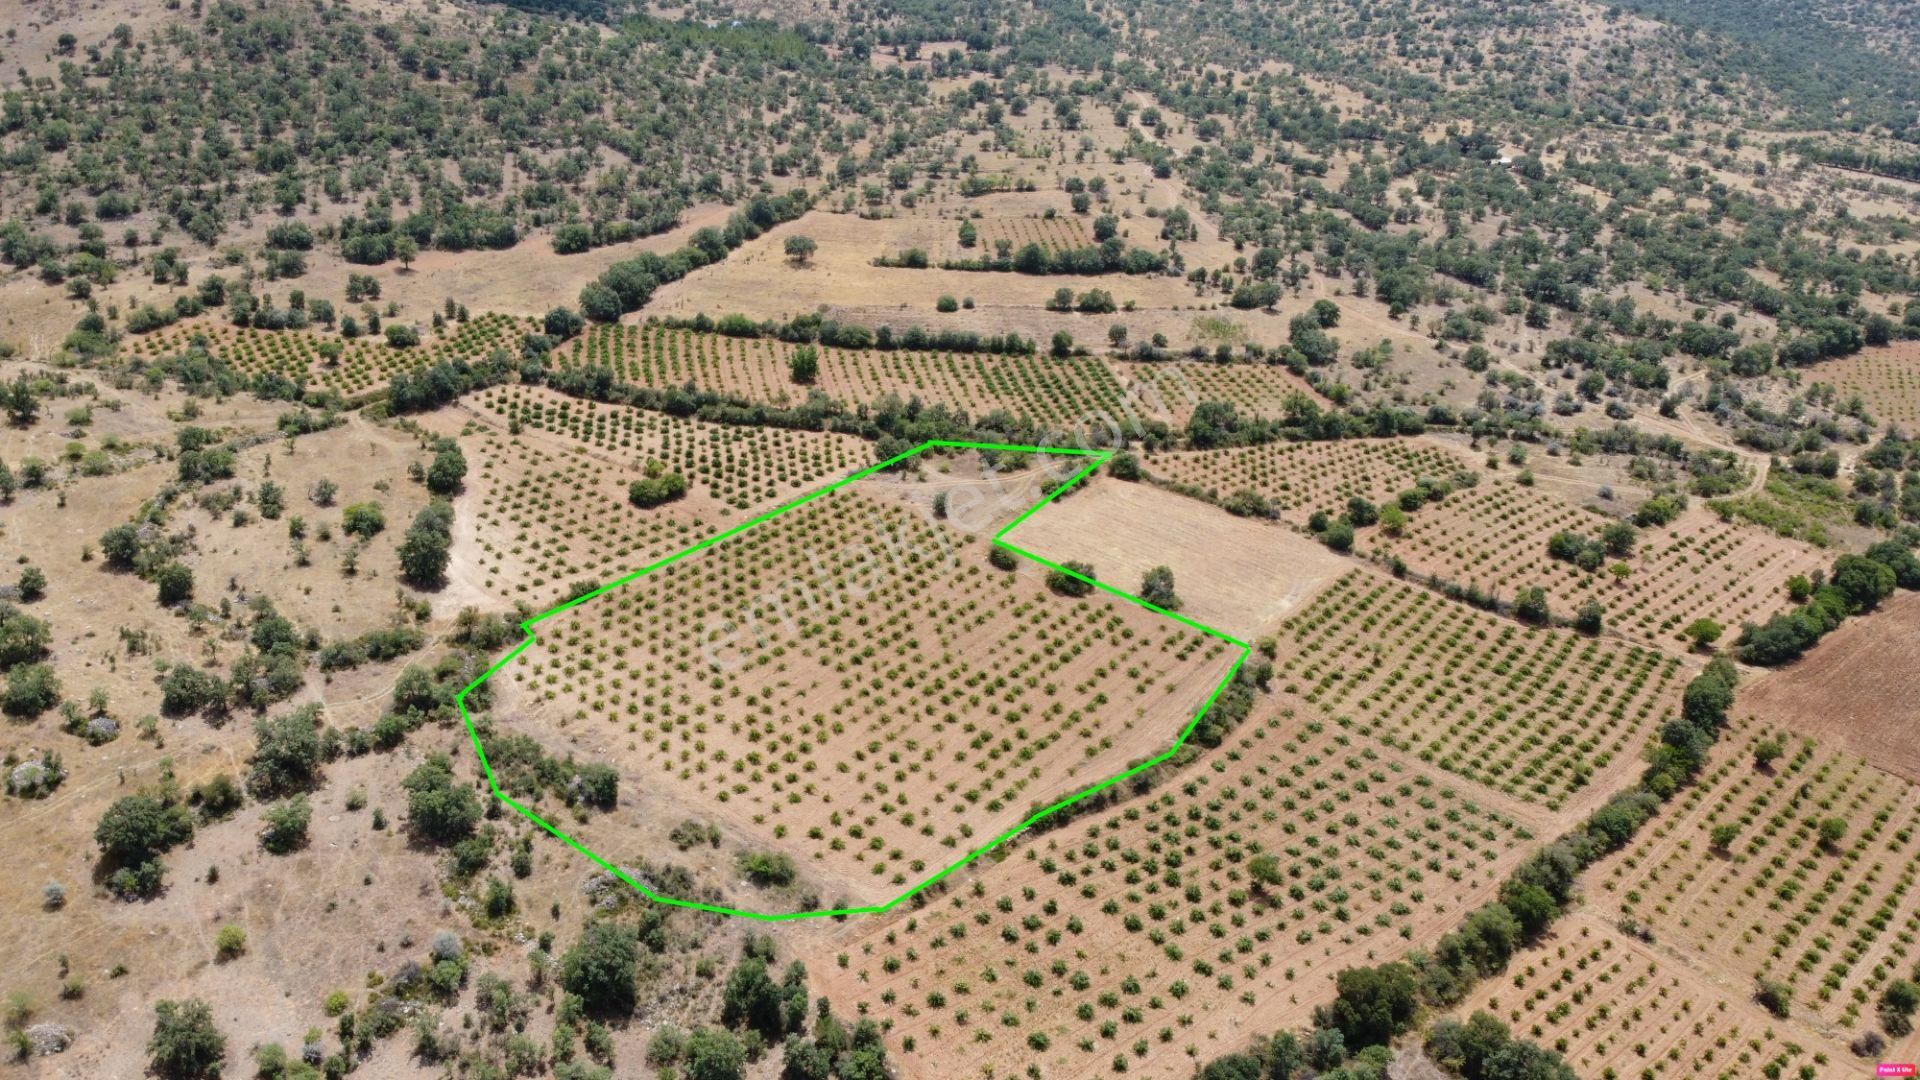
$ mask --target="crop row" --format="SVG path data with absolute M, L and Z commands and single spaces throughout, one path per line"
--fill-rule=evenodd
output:
M 1376 738 L 1446 770 L 1555 810 L 1615 763 L 1633 765 L 1648 734 L 1670 714 L 1683 680 L 1679 661 L 1650 649 L 1584 637 L 1571 631 L 1525 627 L 1450 601 L 1431 591 L 1356 570 L 1339 579 L 1281 628 L 1275 681 L 1358 735 Z

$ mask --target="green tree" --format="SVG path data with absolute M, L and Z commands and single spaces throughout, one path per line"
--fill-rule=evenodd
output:
M 453 510 L 447 502 L 436 500 L 418 513 L 398 549 L 402 578 L 409 584 L 419 588 L 433 588 L 443 583 L 450 559 Z
M 37 567 L 29 565 L 22 570 L 17 586 L 20 598 L 24 602 L 31 603 L 45 597 L 47 586 L 46 574 Z
M 311 816 L 311 806 L 305 795 L 297 795 L 268 807 L 262 818 L 264 826 L 260 834 L 260 845 L 271 854 L 286 854 L 302 847 L 306 844 Z
M 1846 599 L 1853 610 L 1861 612 L 1871 611 L 1894 592 L 1897 582 L 1895 572 L 1883 563 L 1861 556 L 1847 554 L 1839 557 L 1834 564 L 1831 580 L 1833 585 Z
M 132 524 L 122 524 L 110 528 L 101 535 L 99 542 L 102 553 L 109 567 L 118 570 L 132 569 L 142 547 L 138 531 Z
M 482 811 L 479 801 L 471 789 L 455 780 L 447 757 L 437 754 L 430 757 L 404 779 L 401 785 L 408 791 L 409 821 L 414 831 L 424 839 L 443 844 L 454 842 L 470 835 L 480 818 Z
M 191 838 L 194 830 L 192 816 L 184 805 L 151 793 L 139 793 L 117 799 L 104 814 L 95 829 L 95 840 L 105 858 L 116 864 L 134 864 L 146 862 Z
M 807 385 L 815 382 L 819 371 L 819 358 L 818 349 L 810 344 L 798 346 L 789 358 L 789 367 L 792 381 L 798 384 Z
M 1343 1034 L 1348 1048 L 1360 1048 L 1387 1044 L 1411 1025 L 1418 1007 L 1417 984 L 1413 970 L 1404 963 L 1394 962 L 1377 966 L 1344 969 L 1336 975 L 1336 998 L 1328 1010 L 1332 1025 Z
M 798 264 L 805 264 L 813 257 L 817 250 L 817 243 L 810 237 L 803 235 L 796 234 L 786 237 L 783 246 L 786 256 Z
M 692 1033 L 688 1041 L 686 1061 L 686 1080 L 741 1080 L 746 1063 L 746 1055 L 740 1040 L 730 1032 L 720 1028 L 701 1028 Z
M 612 922 L 597 921 L 587 926 L 581 937 L 563 957 L 560 966 L 560 984 L 566 991 L 579 997 L 591 1014 L 607 1017 L 623 1017 L 631 1014 L 635 1004 L 635 984 L 639 962 L 639 949 L 633 932 Z
M 17 376 L 9 385 L 0 385 L 0 403 L 4 408 L 10 422 L 15 426 L 24 428 L 34 423 L 41 410 L 40 400 L 29 378 L 25 374 Z
M 757 956 L 746 956 L 734 967 L 723 992 L 721 1022 L 731 1027 L 746 1027 L 759 1032 L 770 1041 L 777 1041 L 783 1032 L 782 992 L 768 974 L 766 961 Z
M 50 629 L 46 622 L 31 616 L 8 602 L 0 601 L 0 672 L 43 659 L 51 643 Z
M 30 663 L 14 667 L 8 672 L 6 689 L 0 693 L 0 710 L 14 717 L 29 718 L 39 715 L 58 703 L 61 696 L 61 686 L 54 669 L 46 663 Z
M 461 450 L 452 441 L 446 441 L 436 452 L 434 459 L 426 472 L 426 483 L 429 491 L 437 495 L 452 495 L 459 491 L 467 471 L 467 463 Z
M 579 314 L 564 306 L 557 306 L 547 312 L 543 321 L 543 327 L 545 334 L 559 341 L 565 341 L 577 335 L 584 329 L 585 321 Z
M 164 565 L 155 572 L 154 579 L 157 589 L 157 600 L 160 605 L 169 607 L 191 600 L 194 590 L 194 578 L 190 569 L 175 560 Z
M 255 723 L 256 744 L 249 784 L 257 797 L 270 798 L 311 786 L 317 777 L 322 755 L 318 704 L 312 704 L 278 717 L 262 719 Z
M 1515 617 L 1522 621 L 1537 625 L 1544 625 L 1550 621 L 1551 616 L 1545 588 L 1534 586 L 1521 589 L 1516 598 L 1514 608 Z
M 226 1055 L 226 1040 L 215 1025 L 211 1008 L 198 998 L 179 1002 L 163 1000 L 155 1004 L 156 1024 L 148 1045 L 149 1069 L 164 1080 L 201 1080 L 220 1077 L 222 1062 Z

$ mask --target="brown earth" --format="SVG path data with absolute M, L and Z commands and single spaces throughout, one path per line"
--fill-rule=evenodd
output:
M 1739 708 L 1764 722 L 1809 735 L 1864 758 L 1877 768 L 1910 781 L 1920 782 L 1920 699 L 1914 695 L 1913 676 L 1920 667 L 1920 593 L 1901 591 L 1877 612 L 1846 621 L 1799 661 L 1749 681 L 1739 692 Z

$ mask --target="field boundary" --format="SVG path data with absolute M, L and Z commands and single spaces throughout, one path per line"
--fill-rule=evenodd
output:
M 945 440 L 930 440 L 693 544 L 581 596 L 520 622 L 525 638 L 455 695 L 455 702 L 493 796 L 649 900 L 666 905 L 766 921 L 778 921 L 884 913 L 920 893 L 1049 816 L 1168 760 L 1182 747 L 1251 654 L 1250 643 L 1015 546 L 1004 538 L 1039 510 L 1087 478 L 1112 457 L 1112 451 Z M 490 765 L 474 721 L 465 704 L 466 696 L 520 655 L 536 640 L 535 625 L 848 485 L 935 448 L 1066 455 L 1093 459 L 992 536 L 993 545 L 1240 648 L 1240 653 L 1171 745 L 1156 755 L 1116 775 L 1093 784 L 1035 813 L 884 903 L 786 913 L 755 912 L 659 894 L 504 792 Z

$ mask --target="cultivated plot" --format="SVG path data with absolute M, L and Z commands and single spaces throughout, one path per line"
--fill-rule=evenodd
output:
M 1615 519 L 1573 506 L 1557 496 L 1495 477 L 1410 513 L 1398 536 L 1379 526 L 1364 531 L 1354 547 L 1383 559 L 1397 558 L 1416 573 L 1511 603 L 1522 589 L 1543 588 L 1552 613 L 1570 619 L 1589 600 L 1601 605 L 1607 629 L 1643 642 L 1670 647 L 1686 641 L 1680 632 L 1697 619 L 1709 618 L 1731 629 L 1746 621 L 1761 622 L 1788 605 L 1786 582 L 1795 575 L 1811 575 L 1825 566 L 1830 556 L 1804 544 L 1720 521 L 1704 509 L 1692 509 L 1670 523 L 1639 529 L 1626 550 L 1606 550 L 1600 537 Z M 1593 560 L 1582 566 L 1577 555 L 1558 559 L 1551 551 L 1556 534 L 1567 534 L 1592 551 Z
M 1594 867 L 1588 893 L 1596 908 L 1614 912 L 1733 984 L 1754 987 L 1762 979 L 1784 988 L 1793 1015 L 1852 1033 L 1875 1025 L 1880 996 L 1891 980 L 1909 977 L 1915 967 L 1920 912 L 1920 792 L 1885 775 L 1864 760 L 1776 728 L 1747 720 L 1721 736 L 1713 768 L 1625 850 Z M 1909 1035 L 1896 1043 L 1895 1052 L 1920 1048 L 1920 1039 Z
M 296 330 L 265 330 L 235 327 L 212 319 L 183 322 L 148 335 L 129 338 L 126 348 L 135 365 L 187 352 L 199 341 L 209 355 L 223 361 L 241 376 L 279 375 L 291 381 L 352 396 L 384 388 L 393 374 L 452 360 L 478 361 L 497 349 L 517 353 L 524 334 L 541 332 L 538 319 L 486 313 L 464 322 L 450 322 L 444 334 L 427 333 L 419 347 L 396 348 L 379 334 L 348 339 Z
M 1504 873 L 1537 842 L 1532 832 L 1461 785 L 1333 725 L 1268 707 L 1188 768 L 1143 777 L 1129 801 L 1020 840 L 1019 852 L 984 875 L 963 912 L 959 899 L 866 928 L 853 945 L 834 943 L 845 963 L 823 964 L 831 991 L 892 1021 L 913 1071 L 930 1075 L 987 1075 L 1035 1061 L 1049 1077 L 1121 1071 L 1167 1077 L 1191 1072 L 1190 1048 L 1302 1022 L 1341 967 L 1387 958 L 1437 934 L 1494 891 Z
M 1770 1016 L 1739 986 L 1732 988 L 1664 952 L 1657 944 L 1636 940 L 1586 914 L 1575 914 L 1547 941 L 1518 953 L 1508 965 L 1507 977 L 1483 982 L 1457 1012 L 1461 1019 L 1484 1010 L 1510 1026 L 1515 1034 L 1559 1051 L 1582 1076 L 1618 1078 L 1656 1076 L 1735 1080 L 1756 1076 L 1860 1075 L 1842 1041 L 1820 1034 L 1807 1025 Z
M 1408 439 L 1360 439 L 1329 442 L 1273 442 L 1250 447 L 1154 455 L 1145 464 L 1153 476 L 1223 499 L 1245 489 L 1261 495 L 1284 519 L 1299 525 L 1315 510 L 1341 513 L 1353 497 L 1380 504 L 1425 480 L 1444 481 L 1465 467 L 1462 461 L 1440 447 Z
M 1687 675 L 1680 661 L 1651 649 L 1552 628 L 1531 628 L 1455 603 L 1432 591 L 1357 570 L 1333 583 L 1306 609 L 1288 620 L 1280 630 L 1274 682 L 1287 694 L 1297 695 L 1357 735 L 1370 737 L 1515 798 L 1557 810 L 1586 792 L 1592 800 L 1618 787 L 1626 772 L 1639 769 L 1643 744 L 1676 707 Z
M 890 906 L 1036 815 L 1175 747 L 1246 653 L 1229 637 L 1074 580 L 1049 590 L 1038 566 L 990 563 L 987 546 L 900 505 L 839 484 L 529 623 L 537 635 L 495 668 L 496 711 L 476 740 L 529 735 L 551 754 L 611 765 L 623 779 L 688 810 L 692 829 L 724 840 L 735 867 L 725 896 L 661 897 L 747 913 L 780 915 Z M 578 845 L 608 861 L 628 859 L 639 821 L 625 808 L 567 825 Z

